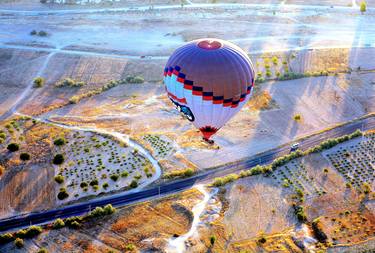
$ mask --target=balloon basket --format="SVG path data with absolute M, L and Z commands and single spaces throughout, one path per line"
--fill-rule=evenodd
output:
M 203 137 L 203 139 L 202 137 L 203 141 L 207 143 L 208 144 L 213 145 L 214 143 L 214 141 Z

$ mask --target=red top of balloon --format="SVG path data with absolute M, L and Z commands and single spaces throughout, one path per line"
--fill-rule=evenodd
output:
M 221 42 L 220 42 L 216 40 L 203 40 L 199 42 L 198 45 L 200 48 L 208 50 L 215 50 L 221 48 L 222 46 Z

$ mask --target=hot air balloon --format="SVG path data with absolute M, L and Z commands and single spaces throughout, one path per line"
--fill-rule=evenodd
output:
M 237 46 L 227 41 L 207 38 L 192 41 L 177 49 L 170 57 L 164 69 L 164 82 L 166 90 L 170 99 L 179 111 L 201 131 L 204 140 L 211 142 L 210 138 L 214 134 L 240 110 L 250 97 L 254 83 L 254 78 L 255 74 L 252 62 L 244 51 Z

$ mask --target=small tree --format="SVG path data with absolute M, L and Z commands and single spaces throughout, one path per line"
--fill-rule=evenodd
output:
M 34 84 L 34 88 L 38 88 L 42 87 L 45 83 L 45 79 L 42 77 L 36 77 L 33 82 Z
M 15 242 L 14 240 L 14 245 L 18 248 L 22 248 L 24 246 L 24 242 L 23 239 L 20 238 L 16 238 Z
M 53 228 L 56 229 L 58 229 L 64 227 L 65 225 L 64 221 L 61 219 L 59 218 L 55 220 L 53 224 Z
M 30 154 L 26 153 L 21 153 L 20 155 L 20 159 L 24 161 L 30 160 L 31 157 Z
M 114 181 L 117 181 L 119 177 L 117 174 L 113 174 L 109 177 Z
M 7 148 L 10 152 L 14 152 L 19 150 L 19 144 L 15 143 L 10 143 L 7 147 Z
M 295 114 L 293 118 L 295 121 L 300 121 L 302 117 L 301 116 L 300 114 Z
M 56 154 L 53 159 L 53 164 L 58 165 L 62 164 L 63 163 L 65 159 L 63 155 L 61 154 Z
M 61 146 L 65 144 L 66 142 L 65 138 L 59 138 L 54 140 L 54 144 L 57 146 Z
M 115 211 L 116 213 L 116 208 L 114 208 L 111 204 L 107 204 L 103 209 L 106 215 L 109 215 L 114 213 Z
M 41 248 L 36 252 L 39 253 L 48 253 L 48 250 L 45 248 Z
M 42 30 L 38 32 L 38 35 L 42 37 L 44 37 L 48 35 L 49 34 L 45 31 Z
M 210 243 L 212 247 L 215 243 L 216 239 L 216 238 L 213 234 L 210 238 Z
M 54 177 L 54 179 L 56 182 L 60 184 L 64 182 L 64 176 L 60 175 L 58 175 Z
M 136 180 L 132 180 L 129 186 L 132 188 L 134 188 L 138 187 L 138 182 Z
M 360 4 L 360 10 L 363 15 L 364 11 L 365 13 L 367 9 L 367 5 L 366 1 L 362 1 Z
M 61 188 L 60 191 L 57 196 L 59 200 L 62 200 L 69 197 L 69 195 L 65 188 Z

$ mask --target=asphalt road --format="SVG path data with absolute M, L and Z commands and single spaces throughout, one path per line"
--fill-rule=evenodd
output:
M 0 220 L 0 231 L 5 231 L 36 224 L 43 224 L 51 222 L 58 218 L 65 218 L 73 216 L 81 215 L 98 206 L 103 206 L 107 204 L 111 204 L 116 207 L 125 206 L 137 202 L 168 195 L 191 188 L 196 183 L 206 183 L 216 177 L 222 176 L 249 168 L 259 164 L 267 164 L 271 162 L 277 157 L 287 154 L 290 150 L 289 144 L 287 144 L 276 148 L 248 158 L 244 160 L 212 169 L 189 178 L 167 183 L 137 192 L 133 193 L 125 193 L 98 199 L 94 199 L 86 202 L 63 207 L 56 209 L 46 211 L 31 213 L 25 215 L 15 216 Z M 329 138 L 334 138 L 351 133 L 358 129 L 365 130 L 375 129 L 375 117 L 370 117 L 356 122 L 350 123 L 304 139 L 299 141 L 301 150 L 305 150 L 316 145 Z

